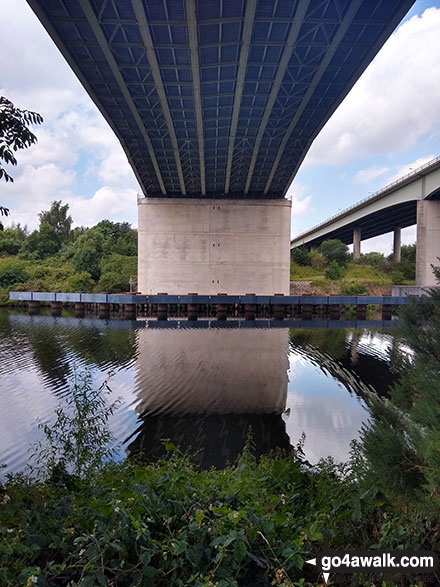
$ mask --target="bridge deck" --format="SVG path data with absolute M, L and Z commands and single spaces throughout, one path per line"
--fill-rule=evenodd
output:
M 315 137 L 411 6 L 414 0 L 123 0 L 27 0 L 75 73 L 120 140 L 145 195 L 152 196 L 282 198 Z

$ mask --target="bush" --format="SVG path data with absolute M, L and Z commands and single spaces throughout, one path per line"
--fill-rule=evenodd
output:
M 371 253 L 361 254 L 360 258 L 359 263 L 363 265 L 370 265 L 381 270 L 384 270 L 385 264 L 385 258 L 382 253 L 374 252 L 369 252 Z
M 308 250 L 304 247 L 297 247 L 291 250 L 291 259 L 296 263 L 299 265 L 303 266 L 310 265 L 310 254 Z
M 21 282 L 27 281 L 28 277 L 28 273 L 26 269 L 26 265 L 23 261 L 16 259 L 12 258 L 10 259 L 6 259 L 0 262 L 0 287 L 9 287 L 16 283 Z
M 351 281 L 346 280 L 341 283 L 341 294 L 349 296 L 360 295 L 367 295 L 369 292 L 367 287 L 362 283 Z
M 325 276 L 326 278 L 331 280 L 336 281 L 342 278 L 345 272 L 343 267 L 342 267 L 334 260 L 333 259 L 328 266 L 325 271 Z
M 405 276 L 403 272 L 399 270 L 396 270 L 392 272 L 391 277 L 393 284 L 396 285 L 403 284 L 403 283 L 405 280 Z
M 309 253 L 310 260 L 311 267 L 319 271 L 323 271 L 325 269 L 327 262 L 324 256 L 317 251 L 318 250 L 314 250 Z
M 328 263 L 334 261 L 340 266 L 345 266 L 350 259 L 348 246 L 343 243 L 339 240 L 335 239 L 330 239 L 323 241 L 319 248 L 319 252 L 324 256 Z
M 88 293 L 92 291 L 92 290 L 95 285 L 95 283 L 91 276 L 89 272 L 79 272 L 72 275 L 68 277 L 65 283 L 65 290 L 68 292 L 83 291 Z
M 94 280 L 99 279 L 101 272 L 100 266 L 100 262 L 101 258 L 99 254 L 95 249 L 91 248 L 84 246 L 86 247 L 79 248 L 74 255 L 72 260 L 75 271 L 79 273 L 84 272 L 88 272 Z
M 36 230 L 29 235 L 24 242 L 20 250 L 25 255 L 35 255 L 41 259 L 54 255 L 59 251 L 61 244 L 60 240 L 55 231 L 51 226 L 45 224 L 41 226 L 39 231 Z
M 102 275 L 99 284 L 101 291 L 107 291 L 111 293 L 126 292 L 128 291 L 129 287 L 128 279 L 124 278 L 120 273 L 113 272 L 109 272 Z
M 101 274 L 113 273 L 117 273 L 127 281 L 125 288 L 128 287 L 128 281 L 130 278 L 136 278 L 137 274 L 137 256 L 129 256 L 114 253 L 104 258 L 101 262 Z

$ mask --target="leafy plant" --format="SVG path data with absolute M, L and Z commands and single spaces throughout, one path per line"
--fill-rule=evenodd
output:
M 324 256 L 328 263 L 335 261 L 339 266 L 345 266 L 349 259 L 349 255 L 348 246 L 343 243 L 337 239 L 330 239 L 323 241 L 319 248 L 319 252 Z
M 365 284 L 353 281 L 347 281 L 349 280 L 341 282 L 341 294 L 349 296 L 369 294 L 368 289 Z
M 30 124 L 41 124 L 44 120 L 38 113 L 26 110 L 21 110 L 15 107 L 11 101 L 0 95 L 0 179 L 4 178 L 6 182 L 13 182 L 13 178 L 8 174 L 2 165 L 2 162 L 13 166 L 17 166 L 17 160 L 14 153 L 20 149 L 26 148 L 37 142 L 37 138 L 28 128 Z
M 310 265 L 310 255 L 308 250 L 304 247 L 297 247 L 291 250 L 291 259 L 296 263 L 299 265 L 303 266 Z
M 8 287 L 12 285 L 17 282 L 21 282 L 26 281 L 28 277 L 28 273 L 26 269 L 26 265 L 23 261 L 12 258 L 8 258 L 10 259 L 5 259 L 0 262 L 0 287 Z
M 91 292 L 95 284 L 89 272 L 84 271 L 79 273 L 74 273 L 67 278 L 65 282 L 65 291 L 70 292 L 82 291 L 87 292 Z
M 105 397 L 111 391 L 106 380 L 98 389 L 93 385 L 90 371 L 86 370 L 81 372 L 74 372 L 74 380 L 66 404 L 66 408 L 60 406 L 55 410 L 56 419 L 53 424 L 40 423 L 39 428 L 44 433 L 45 442 L 41 441 L 35 446 L 32 456 L 36 463 L 34 469 L 46 475 L 54 471 L 55 466 L 58 470 L 64 470 L 81 477 L 101 467 L 105 461 L 110 459 L 114 452 L 109 446 L 113 438 L 108 426 L 110 417 L 118 406 L 118 401 L 108 404 Z
M 338 261 L 332 260 L 329 264 L 325 271 L 325 277 L 328 279 L 336 281 L 342 278 L 345 272 L 344 268 L 340 265 L 336 262 Z

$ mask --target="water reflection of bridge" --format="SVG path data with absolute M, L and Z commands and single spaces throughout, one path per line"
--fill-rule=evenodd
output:
M 79 359 L 82 363 L 101 370 L 111 367 L 118 371 L 113 381 L 117 395 L 122 392 L 126 400 L 125 412 L 117 415 L 114 432 L 119 440 L 127 439 L 129 454 L 143 453 L 152 461 L 165 452 L 160 439 L 168 438 L 184 449 L 199 451 L 198 460 L 202 466 L 221 465 L 235 459 L 243 447 L 249 427 L 252 429 L 257 456 L 277 447 L 290 449 L 290 439 L 305 429 L 311 442 L 328 444 L 332 434 L 331 419 L 338 410 L 344 417 L 339 426 L 344 426 L 345 436 L 357 431 L 356 417 L 347 413 L 351 405 L 346 394 L 337 408 L 332 403 L 331 390 L 323 377 L 298 381 L 295 373 L 295 385 L 288 384 L 289 355 L 302 355 L 308 364 L 316 365 L 315 373 L 321 371 L 354 397 L 366 399 L 373 390 L 382 394 L 394 379 L 389 367 L 389 358 L 393 351 L 393 337 L 354 330 L 356 323 L 338 322 L 338 331 L 318 327 L 314 321 L 304 321 L 301 328 L 286 328 L 288 321 L 271 328 L 259 328 L 255 321 L 250 329 L 240 322 L 228 322 L 221 328 L 210 328 L 208 322 L 200 321 L 188 329 L 186 320 L 178 329 L 171 323 L 88 319 L 10 314 L 3 327 L 9 336 L 21 343 L 6 346 L 7 364 L 19 364 L 23 359 L 30 365 L 37 362 L 44 379 L 57 395 L 67 393 L 73 362 Z M 302 401 L 295 403 L 288 419 L 283 415 L 290 392 Z M 130 407 L 134 394 L 139 421 Z M 384 324 L 380 321 L 369 325 L 379 329 Z M 127 426 L 128 410 L 131 424 Z M 315 397 L 318 390 L 322 399 Z
M 203 466 L 221 466 L 230 461 L 234 461 L 243 448 L 248 432 L 251 427 L 257 455 L 266 453 L 275 447 L 289 448 L 290 444 L 281 415 L 285 409 L 287 393 L 288 348 L 289 338 L 287 329 L 250 330 L 246 329 L 169 329 L 151 330 L 139 330 L 138 345 L 138 410 L 143 420 L 137 437 L 129 446 L 129 454 L 142 452 L 147 459 L 155 459 L 165 452 L 160 440 L 167 437 L 175 444 L 198 454 L 196 460 Z

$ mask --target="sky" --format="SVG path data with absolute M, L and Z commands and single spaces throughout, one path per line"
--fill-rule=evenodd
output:
M 440 0 L 417 0 L 410 11 L 367 69 L 313 143 L 288 193 L 292 201 L 292 235 L 300 233 L 360 200 L 402 175 L 440 154 Z M 12 170 L 15 183 L 0 183 L 0 204 L 10 208 L 11 214 L 4 224 L 20 223 L 33 229 L 38 227 L 38 212 L 49 209 L 52 200 L 68 202 L 75 225 L 91 226 L 105 218 L 115 221 L 127 221 L 137 227 L 136 194 L 141 191 L 118 141 L 33 13 L 24 0 L 3 0 L 0 27 L 0 54 L 9 56 L 1 64 L 0 92 L 20 108 L 38 111 L 44 117 L 44 124 L 35 128 L 38 144 L 17 153 L 18 166 Z M 362 242 L 362 251 L 391 252 L 392 238 L 390 234 Z M 402 230 L 402 243 L 415 243 L 415 226 Z

